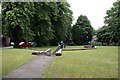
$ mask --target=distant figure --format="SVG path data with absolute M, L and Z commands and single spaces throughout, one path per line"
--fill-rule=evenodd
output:
M 61 45 L 61 49 L 64 48 L 64 42 L 62 40 L 60 44 Z

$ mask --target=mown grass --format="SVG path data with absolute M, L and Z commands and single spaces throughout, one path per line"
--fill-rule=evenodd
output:
M 32 59 L 36 57 L 36 56 L 31 55 L 32 51 L 33 50 L 21 49 L 2 49 L 2 75 L 4 75 L 13 70 L 24 64 Z
M 71 48 L 75 49 L 73 48 L 84 48 L 84 46 L 67 46 L 65 47 L 70 49 Z
M 45 71 L 41 77 L 44 78 L 117 78 L 118 76 L 118 47 L 114 46 L 98 46 L 97 49 L 91 50 L 86 50 L 70 51 L 64 51 L 62 52 L 62 56 L 58 57 L 56 56 L 53 60 L 52 62 Z M 78 48 L 78 46 L 73 46 L 71 47 L 71 46 L 66 48 L 72 48 L 72 47 L 75 48 L 75 47 Z
M 34 46 L 34 48 L 26 49 L 21 49 L 9 48 L 11 49 L 3 48 L 2 51 L 2 76 L 9 73 L 11 71 L 21 66 L 26 63 L 32 59 L 38 57 L 35 55 L 30 54 L 35 50 L 44 50 L 50 48 L 51 48 L 52 51 L 56 49 L 58 47 L 52 47 L 48 46 L 50 47 L 39 47 L 35 48 Z
M 2 49 L 0 49 L 0 79 L 2 76 Z

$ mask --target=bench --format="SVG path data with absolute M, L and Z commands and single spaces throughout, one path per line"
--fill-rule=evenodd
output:
M 57 56 L 61 56 L 62 54 L 62 49 L 60 49 L 54 54 Z

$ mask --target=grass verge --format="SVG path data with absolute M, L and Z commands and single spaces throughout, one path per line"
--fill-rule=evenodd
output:
M 0 74 L 1 75 L 3 76 L 7 74 L 11 71 L 21 66 L 29 61 L 34 58 L 38 56 L 30 54 L 35 50 L 44 50 L 50 48 L 51 48 L 52 51 L 56 49 L 58 47 L 52 47 L 48 46 L 46 47 L 36 47 L 28 49 L 23 49 L 9 48 L 10 49 L 6 48 L 3 48 L 2 51 L 2 61 L 1 59 L 2 63 L 2 72 L 1 73 L 3 74 Z
M 64 51 L 62 52 L 62 56 L 58 57 L 56 56 L 53 60 L 52 62 L 45 71 L 42 76 L 42 78 L 117 78 L 118 76 L 118 47 L 114 46 L 98 46 L 97 49 L 91 50 L 86 50 L 70 51 Z M 73 46 L 73 48 L 77 48 L 79 47 L 77 46 Z M 72 48 L 71 46 L 69 47 L 69 46 L 66 48 Z
M 2 76 L 2 49 L 0 49 L 0 79 Z

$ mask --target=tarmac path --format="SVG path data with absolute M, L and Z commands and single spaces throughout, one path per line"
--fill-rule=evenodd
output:
M 5 78 L 40 78 L 40 77 L 45 69 L 47 67 L 54 57 L 54 55 L 49 56 L 42 55 L 38 56 L 37 58 L 35 58 L 29 62 L 20 67 L 15 70 L 14 70 L 6 75 L 2 77 Z

